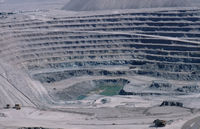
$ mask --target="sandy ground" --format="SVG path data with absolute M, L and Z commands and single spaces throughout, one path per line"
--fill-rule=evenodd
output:
M 80 103 L 79 106 L 75 105 L 63 106 L 52 107 L 51 109 L 47 109 L 43 110 L 30 107 L 24 107 L 20 110 L 10 109 L 0 109 L 0 129 L 15 129 L 19 127 L 45 127 L 52 128 L 75 129 L 128 129 L 144 129 L 155 128 L 151 127 L 153 120 L 157 119 L 157 118 L 169 121 L 169 124 L 162 129 L 177 129 L 181 128 L 184 123 L 189 120 L 199 115 L 199 112 L 192 113 L 190 109 L 185 108 L 173 107 L 160 107 L 155 105 L 153 106 L 156 102 L 144 100 L 143 98 L 139 97 L 122 97 L 117 96 L 108 98 L 109 102 L 105 104 L 100 103 L 101 98 L 95 102 L 90 104 L 90 106 L 85 106 L 85 103 L 90 102 L 85 100 Z

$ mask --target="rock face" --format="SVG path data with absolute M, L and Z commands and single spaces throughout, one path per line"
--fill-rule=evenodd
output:
M 131 92 L 127 92 L 123 89 L 121 89 L 119 93 L 119 95 L 135 95 Z
M 183 103 L 179 102 L 167 101 L 163 101 L 163 103 L 159 106 L 172 106 L 183 107 Z
M 161 80 L 163 81 L 158 80 L 160 81 L 153 81 L 149 88 L 152 89 L 156 90 L 160 90 L 165 91 L 166 90 L 167 91 L 171 90 L 173 86 L 171 86 L 173 85 L 168 82 Z
M 165 127 L 167 122 L 165 120 L 161 120 L 157 119 L 158 120 L 154 120 L 154 122 L 153 122 L 156 128 L 157 127 Z
M 187 1 L 189 0 L 71 0 L 67 5 L 62 8 L 67 10 L 84 11 L 101 10 L 124 9 L 128 9 L 143 8 L 149 8 L 166 7 L 181 7 L 188 6 L 191 4 Z
M 199 93 L 200 91 L 200 86 L 196 85 L 190 85 L 188 86 L 183 86 L 179 88 L 178 88 L 175 90 L 179 92 L 190 93 Z

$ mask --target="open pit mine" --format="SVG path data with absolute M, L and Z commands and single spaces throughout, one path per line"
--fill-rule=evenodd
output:
M 87 11 L 45 10 L 10 12 L 0 12 L 0 129 L 101 129 L 148 129 L 160 127 L 164 129 L 198 129 L 200 120 L 200 19 L 200 8 L 196 7 L 165 7 L 160 8 L 155 8 L 115 10 L 88 11 L 90 7 Z

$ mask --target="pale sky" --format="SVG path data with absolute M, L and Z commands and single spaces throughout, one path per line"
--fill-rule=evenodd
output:
M 22 11 L 26 10 L 31 11 L 29 10 L 51 9 L 61 9 L 65 5 L 71 0 L 0 0 L 0 11 Z M 188 1 L 195 4 L 192 5 L 197 6 L 199 5 L 196 3 L 200 3 L 200 0 L 190 0 Z

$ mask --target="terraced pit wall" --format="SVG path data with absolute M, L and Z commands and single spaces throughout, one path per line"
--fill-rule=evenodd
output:
M 169 79 L 179 80 L 196 81 L 200 80 L 200 42 L 199 38 L 200 34 L 200 9 L 190 9 L 185 9 L 173 10 L 165 11 L 139 12 L 135 13 L 130 11 L 112 14 L 105 14 L 82 16 L 65 17 L 53 18 L 48 20 L 32 19 L 23 19 L 17 18 L 9 22 L 4 19 L 0 21 L 1 34 L 1 40 L 0 57 L 6 61 L 22 68 L 28 72 L 31 77 L 43 83 L 52 83 L 75 77 L 88 76 L 95 76 L 118 77 L 138 75 L 143 75 Z

